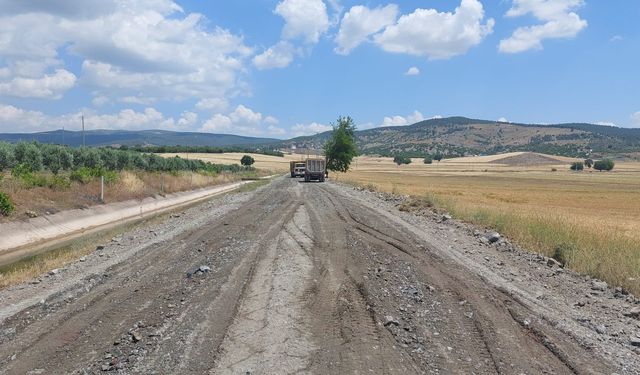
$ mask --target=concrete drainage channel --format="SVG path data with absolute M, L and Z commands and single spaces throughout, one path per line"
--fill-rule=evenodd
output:
M 0 266 L 7 265 L 25 258 L 57 248 L 72 240 L 119 226 L 129 224 L 180 208 L 191 205 L 215 196 L 233 191 L 256 180 L 244 180 L 238 182 L 192 191 L 170 194 L 163 197 L 151 197 L 140 200 L 132 200 L 91 207 L 87 209 L 80 209 L 60 212 L 56 214 L 33 218 L 26 221 L 11 222 L 0 224 Z M 262 179 L 268 179 L 275 176 L 267 176 Z

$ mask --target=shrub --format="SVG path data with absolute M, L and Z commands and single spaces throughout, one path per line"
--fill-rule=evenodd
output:
M 15 161 L 14 156 L 13 147 L 7 143 L 1 142 L 0 145 L 0 172 L 9 168 L 13 167 Z
M 429 155 L 425 157 L 423 161 L 425 165 L 426 164 L 432 164 L 433 162 L 433 157 L 432 157 Z
M 594 161 L 592 159 L 588 158 L 589 159 L 585 159 L 584 164 L 587 168 L 592 168 Z
M 132 153 L 121 150 L 117 154 L 117 158 L 118 170 L 129 169 L 131 168 L 133 159 L 132 157 Z
M 444 157 L 445 156 L 441 153 L 439 152 L 437 153 L 433 156 L 434 161 L 435 160 L 438 161 L 438 164 Z
M 407 157 L 403 156 L 395 156 L 393 160 L 397 165 L 405 164 L 409 164 L 411 163 L 411 159 Z
M 15 158 L 17 163 L 30 165 L 31 171 L 40 171 L 43 167 L 43 159 L 42 154 L 39 147 L 35 144 L 31 143 L 20 143 L 15 147 L 14 152 Z
M 248 167 L 254 164 L 255 162 L 254 158 L 249 155 L 244 155 L 241 159 L 240 161 L 243 166 Z
M 56 174 L 61 170 L 67 170 L 73 168 L 73 156 L 71 152 L 65 147 L 57 146 L 52 146 L 48 145 L 43 148 L 42 154 L 45 167 L 55 174 Z
M 118 157 L 118 151 L 111 148 L 101 148 L 99 152 L 102 164 L 101 165 L 108 170 L 120 170 L 119 166 Z
M 559 262 L 563 267 L 567 266 L 571 261 L 573 259 L 577 249 L 575 245 L 571 243 L 562 243 L 554 247 L 554 251 L 552 255 L 552 258 Z
M 70 187 L 71 183 L 70 179 L 65 176 L 57 175 L 55 175 L 49 180 L 48 185 L 49 187 L 54 190 L 66 190 Z
M 112 184 L 116 183 L 119 179 L 119 174 L 115 171 L 104 171 L 103 175 L 105 184 Z
M 12 176 L 19 178 L 28 174 L 31 174 L 32 170 L 31 166 L 25 163 L 22 163 L 15 166 L 14 167 L 11 171 Z
M 28 173 L 21 176 L 21 180 L 25 187 L 29 188 L 34 187 L 49 187 L 50 185 L 49 181 L 45 175 L 39 174 Z
M 100 153 L 97 149 L 91 148 L 80 148 L 75 151 L 74 158 L 74 163 L 76 167 L 98 168 L 103 166 L 103 164 Z
M 552 168 L 551 171 L 553 172 L 557 172 L 557 168 Z
M 608 159 L 602 159 L 604 160 L 595 161 L 593 165 L 593 168 L 599 171 L 606 170 L 606 171 L 610 171 L 614 168 L 615 164 L 612 160 Z
M 0 192 L 0 214 L 4 216 L 9 216 L 15 210 L 15 206 L 10 198 L 6 193 Z
M 89 183 L 93 178 L 94 177 L 90 168 L 86 167 L 82 167 L 75 170 L 71 173 L 70 178 L 71 180 L 79 182 L 83 184 Z
M 584 169 L 584 165 L 583 162 L 575 162 L 571 164 L 570 169 L 576 171 L 581 171 Z

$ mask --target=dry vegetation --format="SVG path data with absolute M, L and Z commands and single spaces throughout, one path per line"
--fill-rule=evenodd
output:
M 72 182 L 68 188 L 60 189 L 54 189 L 47 187 L 35 187 L 25 188 L 21 180 L 6 173 L 0 181 L 0 190 L 8 194 L 14 203 L 16 208 L 15 212 L 9 217 L 0 217 L 0 222 L 27 218 L 26 211 L 32 211 L 39 215 L 71 209 L 84 208 L 101 203 L 99 199 L 100 193 L 100 182 L 98 178 L 88 183 Z M 145 198 L 161 194 L 166 194 L 222 184 L 239 180 L 246 175 L 242 173 L 222 173 L 218 175 L 188 172 L 162 173 L 122 171 L 118 172 L 116 181 L 105 185 L 105 203 Z
M 101 243 L 108 242 L 111 238 L 122 235 L 127 232 L 139 226 L 160 222 L 168 217 L 171 213 L 166 213 L 136 223 L 118 227 L 79 238 L 62 247 L 50 251 L 46 251 L 7 265 L 0 266 L 0 288 L 12 286 L 33 279 L 44 274 L 53 269 L 62 268 L 68 263 L 76 261 L 80 258 L 93 252 L 96 248 L 96 243 Z
M 283 157 L 273 156 L 258 154 L 247 154 L 254 158 L 255 162 L 254 167 L 260 170 L 269 171 L 273 173 L 283 173 L 289 171 L 289 165 L 290 161 L 301 160 L 305 159 L 307 155 L 286 155 Z M 181 153 L 179 154 L 162 154 L 163 157 L 170 157 L 179 156 L 186 159 L 199 159 L 203 161 L 218 164 L 240 164 L 240 160 L 244 154 L 242 153 L 202 154 L 189 154 Z
M 569 158 L 558 158 L 558 165 L 500 165 L 500 157 L 459 158 L 426 165 L 414 158 L 412 164 L 398 167 L 388 158 L 360 157 L 353 165 L 353 170 L 346 174 L 333 175 L 340 181 L 365 185 L 383 191 L 421 197 L 462 219 L 493 228 L 515 240 L 525 247 L 548 255 L 561 254 L 567 261 L 569 267 L 624 287 L 640 296 L 640 163 L 619 163 L 613 172 L 599 172 L 595 171 L 573 172 L 569 170 Z
M 62 268 L 67 264 L 95 251 L 96 243 L 108 242 L 111 238 L 122 235 L 139 226 L 164 221 L 171 213 L 164 213 L 136 223 L 118 227 L 79 238 L 64 246 L 50 251 L 45 251 L 38 254 L 4 266 L 0 266 L 0 289 L 33 279 L 53 269 Z M 149 185 L 151 177 L 146 175 L 141 178 L 134 173 L 122 172 L 119 188 L 129 196 L 136 197 L 141 197 L 154 190 L 149 190 Z M 220 182 L 231 181 L 231 177 L 225 175 L 210 179 L 205 176 L 195 174 L 192 176 L 188 175 L 189 181 L 193 177 L 193 186 L 207 186 L 211 182 Z M 169 191 L 182 191 L 189 187 L 184 177 L 172 176 L 167 179 L 165 175 L 165 183 L 169 183 Z M 246 192 L 254 190 L 269 183 L 268 179 L 254 181 L 239 188 L 236 192 Z

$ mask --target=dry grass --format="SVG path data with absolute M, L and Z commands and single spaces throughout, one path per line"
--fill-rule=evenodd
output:
M 569 170 L 568 159 L 566 164 L 521 167 L 496 164 L 495 158 L 467 158 L 426 165 L 416 158 L 411 165 L 398 167 L 388 158 L 360 157 L 350 173 L 334 175 L 338 180 L 373 187 L 382 191 L 424 197 L 428 195 L 437 206 L 445 208 L 457 217 L 501 231 L 527 248 L 551 255 L 560 247 L 567 254 L 569 267 L 622 286 L 640 296 L 640 163 L 619 163 L 613 172 L 573 172 Z M 558 172 L 551 172 L 553 166 Z
M 255 158 L 255 163 L 253 166 L 258 169 L 268 171 L 272 173 L 284 173 L 289 171 L 289 165 L 290 161 L 303 160 L 307 157 L 303 155 L 290 155 L 286 154 L 282 157 L 273 156 L 258 154 L 247 154 Z M 220 154 L 162 154 L 163 157 L 170 157 L 179 156 L 182 158 L 200 159 L 206 162 L 210 162 L 218 164 L 236 164 L 240 165 L 240 160 L 245 153 L 222 153 Z
M 68 263 L 76 261 L 81 257 L 92 253 L 96 248 L 96 243 L 106 243 L 112 238 L 131 230 L 141 225 L 160 222 L 168 217 L 168 213 L 151 218 L 146 219 L 135 224 L 111 229 L 77 239 L 62 247 L 26 258 L 14 263 L 0 267 L 0 288 L 3 288 L 19 284 L 33 279 L 53 269 L 64 268 Z
M 25 188 L 23 182 L 7 173 L 0 181 L 0 190 L 8 194 L 16 206 L 15 212 L 9 217 L 0 217 L 0 222 L 27 219 L 26 211 L 32 211 L 40 215 L 72 209 L 85 208 L 102 203 L 99 199 L 100 193 L 100 183 L 98 178 L 86 184 L 72 182 L 68 189 L 53 189 L 46 187 L 39 187 Z M 239 180 L 247 174 L 243 173 L 224 173 L 217 175 L 211 175 L 188 172 L 181 172 L 173 174 L 167 173 L 135 172 L 124 171 L 118 174 L 117 181 L 105 186 L 104 203 L 108 203 L 136 199 L 141 199 L 157 195 L 167 194 L 222 184 Z

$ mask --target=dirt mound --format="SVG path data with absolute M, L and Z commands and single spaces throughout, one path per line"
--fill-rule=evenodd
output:
M 535 153 L 521 153 L 523 154 L 516 155 L 494 160 L 489 163 L 502 164 L 514 166 L 529 166 L 536 165 L 559 164 L 564 163 L 564 161 L 554 156 Z

